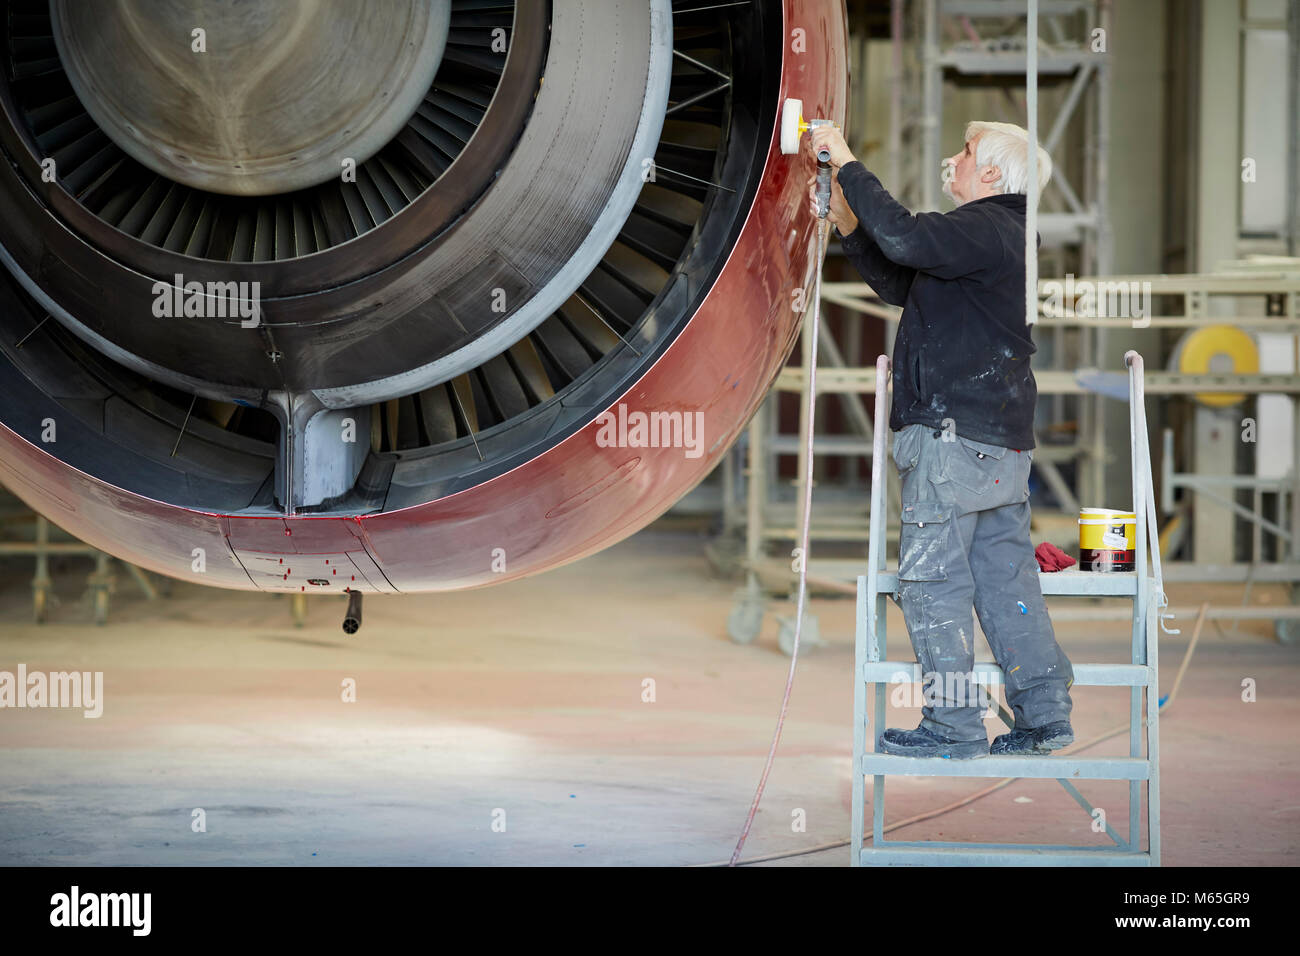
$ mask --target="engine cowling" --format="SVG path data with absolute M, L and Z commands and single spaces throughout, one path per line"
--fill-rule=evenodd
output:
M 706 476 L 758 406 L 792 347 L 799 323 L 791 293 L 810 282 L 812 223 L 805 210 L 807 160 L 779 154 L 777 121 L 786 96 L 802 98 L 806 113 L 844 121 L 847 34 L 842 4 L 800 0 L 731 6 L 662 0 L 377 2 L 360 24 L 348 3 L 268 4 L 255 22 L 230 16 L 227 3 L 126 0 L 96 5 L 99 30 L 83 22 L 88 4 L 10 2 L 0 133 L 0 256 L 9 270 L 0 288 L 0 478 L 30 505 L 87 542 L 150 570 L 217 586 L 292 591 L 415 591 L 480 586 L 534 573 L 597 551 L 648 524 Z M 187 69 L 212 74 L 179 87 Z

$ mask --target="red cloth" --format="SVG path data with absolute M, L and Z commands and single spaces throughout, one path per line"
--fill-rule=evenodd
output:
M 1049 542 L 1043 542 L 1035 550 L 1035 556 L 1042 572 L 1053 572 L 1063 570 L 1077 563 L 1073 558 Z

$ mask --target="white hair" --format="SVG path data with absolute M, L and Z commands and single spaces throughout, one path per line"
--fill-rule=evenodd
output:
M 999 168 L 1001 175 L 997 184 L 1003 194 L 1028 193 L 1028 132 L 1023 128 L 1010 123 L 971 121 L 964 132 L 966 143 L 978 135 L 979 139 L 976 149 L 976 164 L 981 167 L 992 165 Z M 1040 144 L 1037 148 L 1038 174 L 1038 192 L 1040 197 L 1051 176 L 1052 162 L 1047 151 Z

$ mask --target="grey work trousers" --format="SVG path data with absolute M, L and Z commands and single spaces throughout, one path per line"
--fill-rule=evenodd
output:
M 1039 570 L 1031 541 L 1028 481 L 1033 453 L 978 442 L 925 425 L 910 424 L 895 434 L 893 457 L 903 485 L 898 599 L 923 676 L 924 700 L 922 726 L 939 735 L 958 740 L 987 739 L 983 710 L 967 681 L 974 664 L 972 605 L 1005 680 L 1005 696 L 1019 730 L 1070 719 L 1073 670 L 1057 642 L 1038 581 Z

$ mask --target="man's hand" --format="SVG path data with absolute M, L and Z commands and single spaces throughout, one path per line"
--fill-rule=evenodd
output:
M 845 140 L 840 130 L 832 126 L 816 126 L 809 131 L 809 140 L 814 156 L 819 148 L 824 147 L 830 151 L 830 163 L 836 169 L 848 163 L 855 162 L 856 158 L 849 149 Z
M 830 204 L 827 218 L 829 222 L 837 228 L 842 236 L 846 236 L 855 231 L 858 225 L 858 220 L 850 208 L 839 184 L 837 171 L 833 171 L 832 175 Z M 816 174 L 808 179 L 809 189 L 810 212 L 815 217 L 819 214 L 816 194 Z

